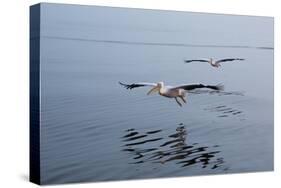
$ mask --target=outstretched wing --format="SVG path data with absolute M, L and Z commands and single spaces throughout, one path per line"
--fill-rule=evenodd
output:
M 209 60 L 207 59 L 195 59 L 191 60 L 185 60 L 184 59 L 185 63 L 198 62 L 209 62 Z
M 130 84 L 125 84 L 121 82 L 118 83 L 123 86 L 127 89 L 131 89 L 139 87 L 152 86 L 150 87 L 157 86 L 157 84 L 156 83 L 152 83 L 142 82 Z
M 171 88 L 174 89 L 183 89 L 189 91 L 187 90 L 192 90 L 200 88 L 207 88 L 219 91 L 223 90 L 223 85 L 211 85 L 195 84 L 191 84 L 189 85 L 182 85 Z
M 216 63 L 218 63 L 225 62 L 238 60 L 241 61 L 245 60 L 246 59 L 238 58 L 227 58 L 225 59 L 221 59 L 216 61 Z

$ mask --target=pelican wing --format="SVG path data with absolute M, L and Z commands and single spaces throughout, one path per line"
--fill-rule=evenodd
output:
M 223 90 L 223 86 L 221 85 L 211 85 L 195 84 L 191 84 L 189 85 L 182 85 L 171 88 L 174 89 L 182 89 L 187 90 L 187 91 L 196 89 L 201 88 L 207 88 L 220 91 L 221 90 Z
M 131 89 L 139 87 L 143 87 L 147 86 L 154 87 L 158 85 L 156 83 L 152 83 L 142 82 L 130 84 L 125 84 L 121 82 L 118 83 L 123 86 L 127 89 Z
M 192 60 L 185 60 L 184 59 L 185 63 L 198 62 L 209 62 L 209 59 L 194 59 Z
M 226 62 L 231 61 L 237 60 L 241 61 L 246 59 L 238 58 L 227 58 L 225 59 L 221 59 L 216 61 L 216 63 Z

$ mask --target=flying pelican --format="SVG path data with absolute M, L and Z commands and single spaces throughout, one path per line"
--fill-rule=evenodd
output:
M 221 66 L 220 63 L 225 62 L 234 61 L 236 60 L 241 61 L 246 59 L 236 58 L 228 58 L 224 59 L 216 60 L 212 58 L 206 59 L 208 58 L 203 58 L 203 59 L 187 60 L 185 60 L 185 63 L 196 62 L 206 62 L 210 64 L 212 66 L 217 68 Z
M 169 98 L 174 98 L 180 107 L 181 106 L 182 106 L 178 98 L 180 98 L 185 104 L 186 102 L 185 96 L 186 96 L 188 91 L 193 90 L 199 88 L 207 88 L 218 91 L 223 90 L 223 86 L 221 85 L 208 85 L 198 84 L 194 84 L 186 85 L 188 84 L 183 85 L 173 86 L 166 86 L 165 87 L 164 82 L 152 83 L 142 82 L 130 84 L 125 84 L 121 82 L 118 83 L 123 86 L 127 89 L 131 89 L 139 87 L 144 87 L 148 86 L 153 87 L 147 94 L 148 95 L 153 93 L 154 92 L 158 92 L 159 95 Z

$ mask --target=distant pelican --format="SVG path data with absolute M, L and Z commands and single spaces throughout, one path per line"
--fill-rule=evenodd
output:
M 236 58 L 229 58 L 225 59 L 215 60 L 212 58 L 208 58 L 210 59 L 203 58 L 203 59 L 187 60 L 185 60 L 185 63 L 196 62 L 206 62 L 210 64 L 212 66 L 217 68 L 221 66 L 220 63 L 225 62 L 237 60 L 240 61 L 244 60 L 246 59 Z
M 154 87 L 146 94 L 148 95 L 154 92 L 158 92 L 160 94 L 159 95 L 170 98 L 174 98 L 180 107 L 181 106 L 183 105 L 180 103 L 178 98 L 180 98 L 185 104 L 186 102 L 186 101 L 185 97 L 187 93 L 187 91 L 193 90 L 199 88 L 207 88 L 219 91 L 223 89 L 223 86 L 221 85 L 212 85 L 194 84 L 188 85 L 170 86 L 165 86 L 163 82 L 154 83 L 150 83 L 142 82 L 130 84 L 126 84 L 119 82 L 119 84 L 123 86 L 127 89 L 131 89 L 139 87 L 143 87 L 147 86 Z

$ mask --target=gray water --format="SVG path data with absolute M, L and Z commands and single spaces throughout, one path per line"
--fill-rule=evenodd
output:
M 57 22 L 46 21 L 42 22 L 41 51 L 41 173 L 42 183 L 67 183 L 72 182 L 118 180 L 198 175 L 262 171 L 273 170 L 273 48 L 258 49 L 271 42 L 271 35 L 252 43 L 255 39 L 243 40 L 239 43 L 245 47 L 235 47 L 236 43 L 211 34 L 208 36 L 224 47 L 175 45 L 159 39 L 158 44 L 147 43 L 148 37 L 144 39 L 144 43 L 131 43 L 132 39 L 130 35 L 120 37 L 129 42 L 107 41 L 92 40 L 89 36 L 97 30 L 89 30 L 90 35 L 85 35 L 87 26 L 81 17 L 82 33 L 71 30 L 77 38 L 68 36 L 68 30 L 73 24 L 59 17 Z M 130 83 L 143 81 L 148 82 L 163 82 L 169 85 L 174 85 L 186 83 L 224 84 L 224 92 L 202 92 L 188 93 L 187 103 L 180 108 L 175 101 L 158 95 L 146 96 L 148 88 L 139 88 L 127 90 L 118 84 L 119 81 Z M 202 57 L 213 57 L 217 58 L 234 57 L 245 58 L 245 61 L 230 62 L 217 69 L 205 63 L 184 64 L 184 59 L 200 58 Z M 64 31 L 52 25 L 47 29 L 46 25 L 59 22 Z M 45 4 L 47 10 L 52 10 L 58 6 Z M 52 14 L 43 13 L 43 20 L 53 16 L 53 10 Z M 168 42 L 179 44 L 175 38 L 170 37 Z M 251 24 L 257 18 L 248 17 Z M 213 44 L 210 40 L 199 44 Z M 76 9 L 74 5 L 63 10 Z M 266 22 L 267 18 L 260 18 L 261 23 Z M 57 30 L 59 31 L 57 35 L 50 35 Z M 153 34 L 162 33 L 154 29 Z M 92 7 L 91 11 L 102 9 Z M 197 45 L 196 41 L 187 44 Z M 166 35 L 174 36 L 172 31 Z M 62 11 L 54 11 L 59 15 Z M 142 25 L 136 23 L 138 29 Z M 60 32 L 64 32 L 67 36 L 63 36 Z M 200 32 L 196 39 L 200 39 Z

